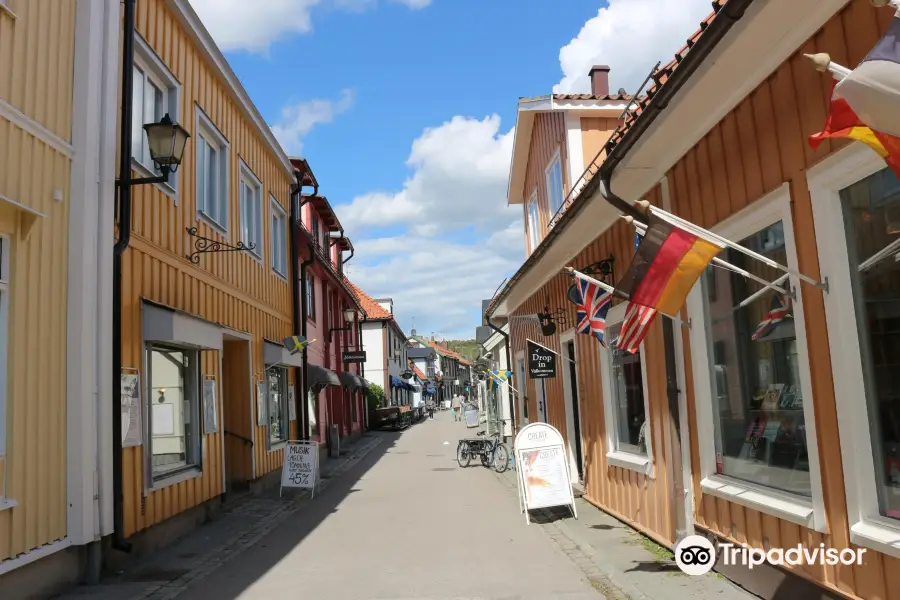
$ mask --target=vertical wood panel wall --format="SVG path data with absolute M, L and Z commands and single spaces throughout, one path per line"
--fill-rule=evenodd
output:
M 236 415 L 222 414 L 223 382 L 219 352 L 203 352 L 203 374 L 215 375 L 219 384 L 220 432 L 203 436 L 203 476 L 148 493 L 144 502 L 144 456 L 142 447 L 124 449 L 126 536 L 220 495 L 224 490 L 223 440 L 225 422 L 253 433 L 254 479 L 281 467 L 283 451 L 268 449 L 268 427 L 257 424 L 255 385 L 264 379 L 264 340 L 275 342 L 292 333 L 290 284 L 296 265 L 288 265 L 288 280 L 272 272 L 269 252 L 270 194 L 288 214 L 291 177 L 254 125 L 246 119 L 224 83 L 209 66 L 163 0 L 137 0 L 136 29 L 181 84 L 178 120 L 194 136 L 187 145 L 182 166 L 177 173 L 178 200 L 174 200 L 155 186 L 134 187 L 133 241 L 124 258 L 123 322 L 123 366 L 138 368 L 142 367 L 141 304 L 142 298 L 190 313 L 210 322 L 253 335 L 250 351 L 252 390 L 228 393 L 243 394 L 245 404 Z M 229 141 L 229 239 L 196 217 L 195 106 L 199 106 Z M 202 253 L 199 265 L 191 265 L 185 256 L 193 251 L 193 239 L 184 230 L 196 225 L 201 236 L 236 243 L 239 229 L 239 166 L 242 159 L 262 182 L 262 261 L 244 252 Z M 249 466 L 243 456 L 237 469 L 243 473 Z M 247 451 L 230 447 L 226 456 Z
M 825 142 L 815 153 L 807 143 L 808 136 L 824 127 L 832 79 L 815 71 L 802 53 L 828 52 L 835 62 L 851 67 L 861 60 L 885 32 L 892 17 L 891 10 L 873 8 L 867 0 L 854 0 L 832 19 L 706 135 L 668 173 L 673 212 L 705 227 L 713 226 L 783 184 L 789 183 L 799 268 L 801 272 L 819 278 L 818 254 L 805 170 L 846 144 L 841 141 Z M 825 506 L 829 531 L 826 535 L 716 497 L 702 494 L 696 427 L 692 427 L 691 451 L 697 524 L 727 538 L 756 547 L 791 547 L 800 543 L 815 548 L 821 543 L 837 548 L 854 547 L 850 542 L 828 336 L 822 292 L 803 284 L 802 291 L 817 434 Z M 817 566 L 792 569 L 799 575 L 846 594 L 866 598 L 900 598 L 900 560 L 868 550 L 864 566 Z M 690 421 L 696 423 L 696 402 L 691 374 L 689 338 L 684 332 Z
M 565 138 L 566 132 L 564 114 L 561 112 L 536 114 L 530 144 L 531 151 L 526 169 L 524 187 L 524 201 L 523 208 L 525 216 L 526 240 L 528 228 L 528 201 L 536 189 L 540 217 L 539 238 L 543 239 L 547 232 L 547 225 L 553 216 L 549 211 L 549 202 L 545 171 L 553 154 L 558 149 L 560 153 L 561 167 L 563 175 L 564 188 L 569 189 Z
M 8 5 L 17 18 L 0 9 L 0 101 L 9 112 L 38 125 L 56 138 L 55 148 L 0 115 L 0 233 L 8 237 L 11 245 L 9 327 L 7 343 L 6 434 L 5 456 L 0 448 L 0 496 L 18 502 L 14 508 L 0 511 L 0 562 L 66 537 L 66 344 L 49 342 L 65 338 L 67 311 L 67 267 L 70 159 L 60 148 L 70 144 L 75 30 L 75 0 L 11 0 Z M 6 198 L 46 215 L 29 224 L 22 212 L 2 199 Z M 57 189 L 64 194 L 61 203 L 52 199 Z

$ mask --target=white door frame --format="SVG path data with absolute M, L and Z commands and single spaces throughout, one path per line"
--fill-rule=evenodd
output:
M 559 362 L 562 373 L 566 422 L 566 437 L 569 455 L 570 472 L 577 476 L 578 472 L 576 455 L 577 447 L 574 438 L 575 433 L 574 404 L 571 391 L 573 383 L 570 379 L 570 370 L 569 359 L 566 352 L 566 345 L 571 341 L 575 347 L 575 361 L 577 366 L 577 344 L 574 344 L 576 331 L 572 328 L 560 335 L 560 358 Z M 582 449 L 584 440 L 580 440 Z M 582 437 L 579 430 L 578 435 Z
M 525 357 L 525 353 L 523 349 L 514 355 L 515 365 L 513 368 L 516 387 L 519 392 L 517 395 L 517 404 L 518 416 L 517 423 L 520 429 L 529 423 L 530 419 L 525 416 L 525 398 L 527 389 L 526 376 L 526 369 L 524 365 Z M 524 367 L 519 371 L 520 360 Z M 519 432 L 514 432 L 514 436 Z

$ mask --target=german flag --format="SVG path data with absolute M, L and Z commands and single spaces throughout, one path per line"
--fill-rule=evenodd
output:
M 809 141 L 811 147 L 816 150 L 823 140 L 830 138 L 847 138 L 859 141 L 867 145 L 879 155 L 900 179 L 900 138 L 873 129 L 864 123 L 846 100 L 837 90 L 833 90 L 830 109 L 823 131 L 810 136 Z
M 652 213 L 649 218 L 648 228 L 636 251 L 634 259 L 617 287 L 621 291 L 628 295 L 631 303 L 652 308 L 671 316 L 676 315 L 684 305 L 687 296 L 699 277 L 710 262 L 723 248 L 724 244 L 683 228 L 657 213 Z

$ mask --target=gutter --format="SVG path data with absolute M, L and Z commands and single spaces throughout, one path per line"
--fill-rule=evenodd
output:
M 638 218 L 646 217 L 630 203 L 616 195 L 611 188 L 611 179 L 615 169 L 629 151 L 663 111 L 668 107 L 670 101 L 703 63 L 709 55 L 737 22 L 741 19 L 753 0 L 728 0 L 697 41 L 690 49 L 669 78 L 657 91 L 626 133 L 621 141 L 609 150 L 611 143 L 606 142 L 607 157 L 599 168 L 598 176 L 591 179 L 582 191 L 582 196 L 588 198 L 597 190 L 605 200 L 622 213 Z M 560 223 L 553 229 L 558 229 Z
M 488 317 L 506 297 L 512 288 L 550 248 L 555 240 L 588 204 L 587 199 L 599 191 L 606 201 L 625 214 L 643 219 L 647 218 L 629 203 L 612 192 L 610 182 L 614 170 L 659 114 L 667 107 L 670 100 L 742 16 L 753 0 L 728 0 L 662 87 L 658 90 L 620 142 L 609 151 L 596 176 L 588 180 L 578 197 L 563 214 L 539 245 L 501 291 L 488 312 Z
M 292 302 L 292 310 L 293 332 L 300 332 L 305 338 L 306 332 L 306 308 L 305 304 L 306 294 L 303 285 L 307 263 L 300 263 L 299 248 L 299 242 L 295 226 L 300 220 L 300 209 L 303 204 L 302 188 L 304 175 L 308 174 L 296 168 L 295 173 L 297 184 L 295 192 L 297 199 L 296 203 L 291 198 L 290 211 L 290 244 L 291 264 L 294 269 L 300 264 L 300 271 L 293 287 Z M 305 412 L 308 406 L 305 393 L 301 393 L 305 389 L 306 375 L 306 350 L 304 350 L 303 359 L 304 367 L 294 367 L 294 379 L 295 401 L 298 405 L 295 413 L 302 416 L 302 426 L 306 428 L 307 416 Z M 309 439 L 304 428 L 302 440 Z
M 491 321 L 486 312 L 485 315 L 485 323 L 504 338 L 505 342 L 505 353 L 508 372 L 515 373 L 511 362 L 510 347 L 510 336 L 501 329 L 496 327 Z M 508 393 L 512 437 L 516 436 L 516 425 L 515 404 L 513 398 L 513 393 Z M 510 387 L 512 384 L 514 375 L 510 375 Z M 501 428 L 502 431 L 502 423 Z

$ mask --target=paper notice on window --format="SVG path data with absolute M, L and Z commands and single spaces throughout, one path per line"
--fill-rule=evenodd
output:
M 122 423 L 122 447 L 129 447 L 140 446 L 142 442 L 142 427 L 140 393 L 140 375 L 136 372 L 121 373 L 121 401 Z
M 519 451 L 518 459 L 521 466 L 526 498 L 526 505 L 528 509 L 535 509 L 572 504 L 572 491 L 569 485 L 565 461 L 566 457 L 563 446 L 550 446 L 546 447 Z
M 293 385 L 288 388 L 288 399 L 289 421 L 297 421 L 296 406 L 295 397 Z
M 203 383 L 203 400 L 204 422 L 204 432 L 207 434 L 215 433 L 218 431 L 217 414 L 217 404 L 216 379 L 206 379 Z
M 267 395 L 267 391 L 266 384 L 260 380 L 257 384 L 257 425 L 267 425 L 267 411 L 266 407 Z

